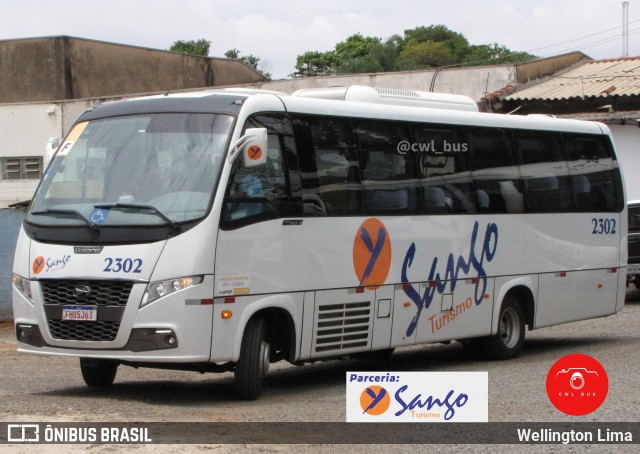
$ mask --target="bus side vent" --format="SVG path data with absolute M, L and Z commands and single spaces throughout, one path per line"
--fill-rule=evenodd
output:
M 335 304 L 320 305 L 317 312 L 315 339 L 315 352 L 341 352 L 354 349 L 361 350 L 370 345 L 370 328 L 372 311 L 370 301 Z

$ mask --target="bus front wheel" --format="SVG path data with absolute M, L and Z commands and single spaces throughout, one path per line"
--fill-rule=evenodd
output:
M 117 373 L 118 363 L 113 361 L 104 360 L 89 358 L 80 358 L 80 365 L 83 378 L 87 386 L 94 387 L 102 387 L 111 385 L 114 381 Z
M 483 352 L 488 359 L 497 360 L 502 360 L 514 358 L 520 353 L 523 347 L 525 335 L 525 320 L 523 310 L 517 299 L 508 294 L 504 299 L 500 312 L 498 328 L 498 332 L 494 335 L 480 339 Z
M 264 377 L 268 371 L 270 360 L 270 345 L 266 339 L 267 328 L 266 321 L 261 318 L 253 318 L 248 323 L 245 329 L 242 342 L 240 356 L 235 368 L 235 394 L 237 398 L 244 400 L 256 400 L 260 395 L 262 390 Z

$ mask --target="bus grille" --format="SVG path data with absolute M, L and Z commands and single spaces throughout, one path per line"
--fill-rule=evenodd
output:
M 122 281 L 104 281 L 74 280 L 70 281 L 64 280 L 41 280 L 40 284 L 43 292 L 45 304 L 65 305 L 72 304 L 82 304 L 102 306 L 126 306 L 133 284 L 132 282 Z M 80 286 L 85 286 L 90 288 L 90 293 L 87 297 L 80 300 L 74 295 L 74 290 Z
M 49 329 L 52 337 L 61 340 L 88 341 L 112 341 L 116 338 L 120 324 L 120 322 L 107 321 L 87 322 L 70 321 L 66 320 L 48 320 Z
M 327 352 L 332 351 L 339 352 L 344 350 L 361 349 L 368 346 L 369 340 L 371 313 L 371 301 L 338 304 L 320 305 L 318 310 L 315 343 L 315 352 Z
M 119 329 L 127 302 L 133 286 L 133 282 L 120 281 L 64 280 L 41 280 L 40 283 L 44 298 L 44 307 L 50 334 L 52 338 L 62 340 L 107 342 L 115 340 Z M 83 305 L 98 306 L 98 321 L 79 321 L 61 320 L 63 305 Z M 79 298 L 75 294 L 77 287 L 89 287 L 89 294 Z

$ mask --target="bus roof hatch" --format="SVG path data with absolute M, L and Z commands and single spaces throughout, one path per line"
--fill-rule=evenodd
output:
M 352 86 L 302 89 L 295 92 L 290 96 L 299 97 L 362 102 L 371 103 L 404 106 L 478 112 L 478 106 L 472 99 L 466 96 L 401 89 L 361 86 L 357 84 Z

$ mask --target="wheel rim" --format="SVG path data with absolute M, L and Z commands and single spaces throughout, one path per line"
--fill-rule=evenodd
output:
M 521 329 L 517 312 L 512 307 L 508 307 L 502 314 L 500 322 L 500 335 L 506 348 L 513 348 L 517 345 L 520 335 L 520 329 Z

